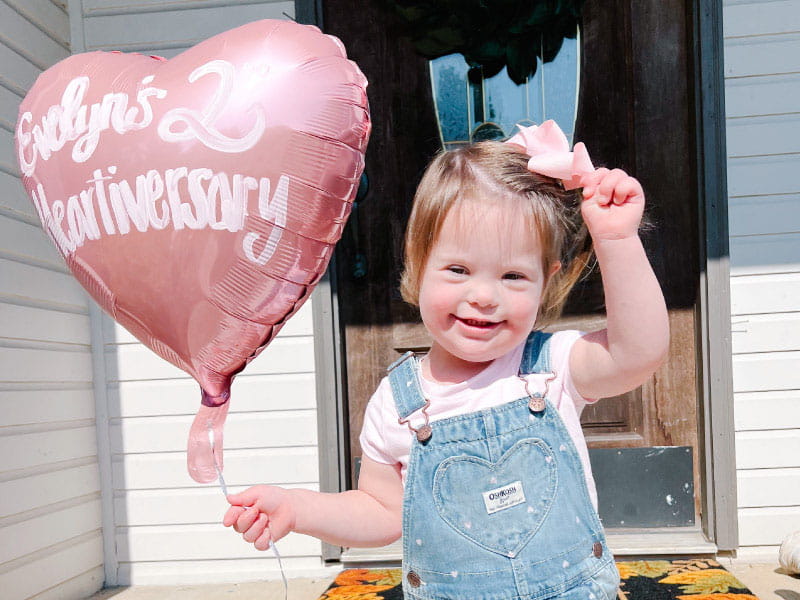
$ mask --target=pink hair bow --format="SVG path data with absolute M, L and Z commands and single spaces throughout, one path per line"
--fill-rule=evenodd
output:
M 593 172 L 594 168 L 584 144 L 579 141 L 570 152 L 568 140 L 554 120 L 547 120 L 539 126 L 519 127 L 520 131 L 506 142 L 521 146 L 530 157 L 528 164 L 528 169 L 533 172 L 553 178 L 561 180 L 565 190 L 571 190 L 581 187 L 580 181 L 582 176 Z

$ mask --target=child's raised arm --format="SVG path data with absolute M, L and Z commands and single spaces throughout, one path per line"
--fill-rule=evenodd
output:
M 254 486 L 238 494 L 229 495 L 228 500 L 231 504 L 223 519 L 224 526 L 231 526 L 259 550 L 267 550 L 271 541 L 277 541 L 291 531 L 311 535 L 334 545 L 364 547 L 385 545 L 399 539 L 401 532 L 403 490 L 399 467 L 380 463 L 363 456 L 359 479 L 359 489 L 338 493 L 323 493 L 300 489 L 287 489 L 264 485 Z
M 570 357 L 570 368 L 577 391 L 586 398 L 602 398 L 621 394 L 642 384 L 661 365 L 667 354 L 669 341 L 668 317 L 662 291 L 643 249 L 638 230 L 644 207 L 644 194 L 640 183 L 620 169 L 609 170 L 601 168 L 582 178 L 584 200 L 582 206 L 582 214 L 592 239 L 602 276 L 607 316 L 607 329 L 588 334 L 575 342 Z

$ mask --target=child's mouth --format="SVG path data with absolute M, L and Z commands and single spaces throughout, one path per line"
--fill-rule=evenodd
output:
M 470 319 L 457 317 L 455 318 L 461 322 L 469 327 L 471 327 L 485 330 L 489 330 L 495 327 L 500 324 L 497 322 L 474 319 Z

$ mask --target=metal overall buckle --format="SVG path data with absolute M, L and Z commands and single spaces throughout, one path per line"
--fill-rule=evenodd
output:
M 544 394 L 537 392 L 531 393 L 528 380 L 522 375 L 518 373 L 518 378 L 522 381 L 525 387 L 525 391 L 529 398 L 528 403 L 529 410 L 533 413 L 540 413 L 544 411 L 546 407 L 546 401 L 549 390 L 549 385 L 557 376 L 555 371 L 551 371 L 550 376 L 545 381 L 545 387 Z
M 425 419 L 425 423 L 417 429 L 412 426 L 409 419 L 405 419 L 399 418 L 398 420 L 399 424 L 403 425 L 405 424 L 411 431 L 415 433 L 417 440 L 421 443 L 427 442 L 432 436 L 432 429 L 429 423 L 429 416 L 426 409 L 430 406 L 430 401 L 425 398 L 425 405 L 420 409 Z

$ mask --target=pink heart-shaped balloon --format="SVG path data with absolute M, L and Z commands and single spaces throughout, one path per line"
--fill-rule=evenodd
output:
M 71 56 L 41 74 L 21 105 L 15 141 L 24 184 L 46 229 L 77 279 L 109 314 L 158 354 L 194 377 L 202 387 L 202 404 L 190 436 L 189 471 L 197 481 L 212 481 L 221 465 L 221 436 L 233 377 L 271 341 L 288 318 L 297 311 L 323 273 L 348 216 L 363 167 L 370 126 L 365 79 L 337 39 L 292 21 L 257 21 L 210 38 L 170 60 L 133 54 L 95 52 Z M 209 442 L 209 427 L 213 429 L 216 463 Z

